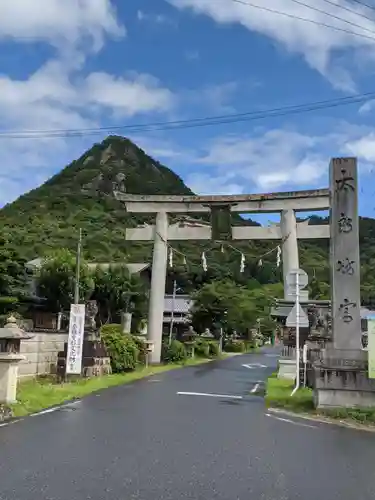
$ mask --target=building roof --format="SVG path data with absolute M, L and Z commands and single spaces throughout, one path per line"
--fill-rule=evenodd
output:
M 150 268 L 150 264 L 146 263 L 129 263 L 121 262 L 105 263 L 101 263 L 89 262 L 87 266 L 91 269 L 98 267 L 102 269 L 107 269 L 110 267 L 126 266 L 128 269 L 130 274 L 140 273 L 146 269 Z M 43 258 L 36 258 L 26 263 L 25 266 L 30 271 L 39 269 L 42 265 L 44 260 Z
M 283 305 L 272 308 L 271 312 L 271 316 L 283 318 L 284 317 L 286 318 L 289 314 L 292 308 L 292 304 L 288 305 Z M 369 314 L 373 314 L 375 312 L 363 307 L 361 307 L 360 312 L 360 314 L 361 318 L 365 319 Z M 323 306 L 328 305 L 324 303 L 327 301 L 321 301 Z M 301 303 L 302 307 L 308 304 Z M 316 303 L 319 301 L 315 301 Z M 319 304 L 315 304 L 318 305 L 319 307 Z M 310 301 L 309 304 L 310 306 Z
M 189 310 L 193 303 L 188 295 L 177 295 L 173 301 L 173 295 L 165 295 L 164 302 L 164 312 L 170 313 L 173 309 L 175 313 L 188 314 Z
M 108 269 L 110 267 L 117 268 L 115 267 L 123 266 L 125 265 L 131 274 L 139 273 L 145 270 L 146 269 L 150 268 L 150 264 L 146 263 L 124 263 L 120 262 L 108 263 L 100 263 L 90 262 L 89 261 L 88 266 L 90 269 L 94 269 L 98 267 L 104 270 Z

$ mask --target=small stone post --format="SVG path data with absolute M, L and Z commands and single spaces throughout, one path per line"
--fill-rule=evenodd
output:
M 121 325 L 122 333 L 125 334 L 129 334 L 131 333 L 132 313 L 124 312 L 122 312 L 121 315 Z
M 16 402 L 16 398 L 18 374 L 18 363 L 26 358 L 18 352 L 20 352 L 20 342 L 22 338 L 30 338 L 23 330 L 18 327 L 16 320 L 13 316 L 11 316 L 4 328 L 0 328 L 0 403 L 10 404 Z

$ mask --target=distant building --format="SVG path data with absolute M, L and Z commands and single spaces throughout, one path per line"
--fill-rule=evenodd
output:
M 188 315 L 192 302 L 188 295 L 177 295 L 173 301 L 173 295 L 165 295 L 164 306 L 163 329 L 165 334 L 169 333 L 170 326 L 172 315 L 172 310 L 174 310 L 173 317 L 173 331 L 179 335 L 188 327 Z M 114 268 L 125 265 L 128 269 L 130 274 L 138 274 L 145 279 L 146 283 L 150 286 L 151 280 L 151 265 L 147 263 L 125 263 L 121 262 L 107 263 L 102 263 L 88 262 L 89 268 L 94 269 L 98 267 L 102 269 Z M 36 302 L 42 300 L 38 295 L 37 290 L 37 271 L 41 268 L 44 258 L 37 258 L 25 264 L 25 270 L 29 286 L 29 290 L 30 296 L 34 298 Z M 56 329 L 57 319 L 57 315 L 43 311 L 43 312 L 33 314 L 35 326 Z
M 165 295 L 164 304 L 163 329 L 163 333 L 166 334 L 170 332 L 170 326 L 172 319 L 172 310 L 173 312 L 173 332 L 177 334 L 178 338 L 188 328 L 189 322 L 188 315 L 193 302 L 188 295 L 184 295 L 176 295 L 174 299 L 172 295 Z
M 122 262 L 106 263 L 102 263 L 88 262 L 88 267 L 91 269 L 100 268 L 105 270 L 110 267 L 114 268 L 124 266 L 128 269 L 130 274 L 138 274 L 145 278 L 148 283 L 150 283 L 151 277 L 151 268 L 150 264 L 146 263 L 128 263 Z M 31 297 L 38 299 L 36 274 L 43 264 L 44 260 L 43 258 L 37 258 L 30 261 L 25 264 L 25 270 L 28 283 L 29 287 L 29 292 Z

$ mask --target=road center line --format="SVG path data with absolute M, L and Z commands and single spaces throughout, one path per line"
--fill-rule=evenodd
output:
M 256 393 L 259 388 L 260 384 L 258 383 L 257 382 L 251 391 L 251 393 Z
M 243 367 L 250 369 L 263 368 L 267 368 L 267 366 L 260 363 L 252 363 L 248 364 L 242 364 Z
M 232 395 L 225 395 L 208 393 L 190 392 L 177 392 L 177 395 L 196 396 L 214 397 L 218 398 L 235 399 L 243 399 L 243 397 L 242 396 Z
M 299 426 L 315 429 L 318 427 L 298 422 L 288 419 L 280 417 L 267 413 L 265 415 L 272 418 L 286 423 L 290 423 L 290 424 Z

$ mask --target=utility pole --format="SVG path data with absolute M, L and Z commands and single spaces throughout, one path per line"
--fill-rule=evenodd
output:
M 79 304 L 80 296 L 79 290 L 80 280 L 80 271 L 81 257 L 82 235 L 82 230 L 80 227 L 79 232 L 79 238 L 77 247 L 76 262 L 76 272 L 75 285 L 74 302 L 75 304 Z

